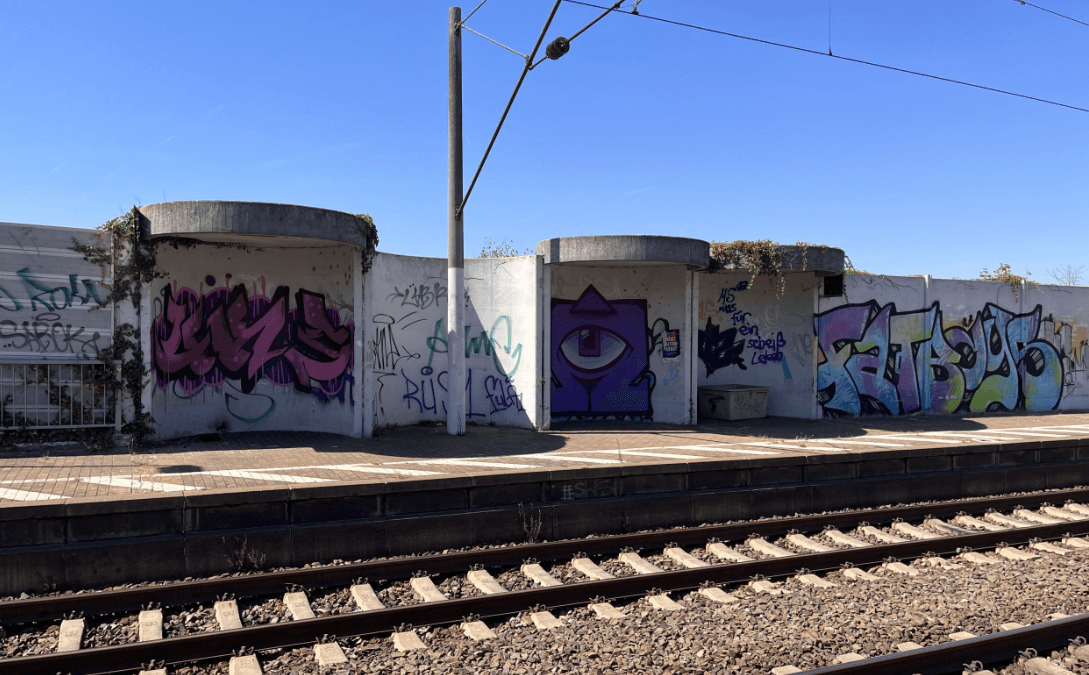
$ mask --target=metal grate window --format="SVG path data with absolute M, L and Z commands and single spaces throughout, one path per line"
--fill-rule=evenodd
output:
M 118 388 L 107 386 L 116 375 L 104 364 L 96 361 L 63 362 L 51 361 L 28 361 L 15 363 L 0 363 L 0 429 L 48 429 L 116 427 L 118 422 L 118 403 L 113 392 Z

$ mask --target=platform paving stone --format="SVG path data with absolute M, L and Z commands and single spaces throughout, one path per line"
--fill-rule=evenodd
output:
M 1050 442 L 1089 436 L 1089 413 L 954 417 L 937 415 L 926 418 L 877 418 L 845 421 L 772 418 L 734 423 L 708 421 L 691 426 L 648 423 L 635 425 L 564 423 L 546 431 L 472 426 L 463 437 L 447 436 L 444 426 L 397 428 L 374 439 L 357 439 L 321 432 L 242 432 L 210 437 L 176 439 L 136 454 L 121 445 L 109 451 L 90 451 L 78 444 L 57 447 L 22 446 L 0 453 L 0 508 L 75 498 L 92 499 L 170 498 L 212 492 L 233 492 L 240 488 L 377 483 L 395 484 L 404 479 L 422 480 L 544 470 L 670 463 L 670 456 L 689 464 L 735 460 L 745 462 L 770 457 L 829 456 L 837 438 L 852 457 L 861 452 L 876 459 L 885 454 L 954 446 L 960 451 L 973 445 Z M 1070 509 L 1073 513 L 1089 517 L 1089 511 Z

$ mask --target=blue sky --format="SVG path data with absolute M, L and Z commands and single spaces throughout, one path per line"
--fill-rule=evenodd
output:
M 488 238 L 526 248 L 550 236 L 621 233 L 673 234 L 716 240 L 769 238 L 789 244 L 800 240 L 843 247 L 857 266 L 876 272 L 970 278 L 1004 261 L 1046 283 L 1049 268 L 1089 263 L 1089 114 L 963 87 L 615 14 L 575 40 L 568 56 L 530 72 L 466 211 L 466 252 L 474 255 Z M 424 0 L 300 3 L 5 2 L 0 15 L 0 221 L 93 227 L 136 204 L 200 198 L 294 203 L 371 214 L 379 227 L 381 251 L 432 256 L 446 255 L 446 2 Z M 1010 0 L 884 2 L 831 0 L 832 52 L 1089 107 L 1089 28 Z M 825 51 L 829 26 L 827 0 L 643 0 L 640 12 Z M 471 34 L 464 34 L 466 184 L 520 73 L 522 59 Z M 468 25 L 523 52 L 530 50 L 552 0 L 489 0 Z M 574 33 L 599 12 L 564 2 L 547 38 Z M 1036 4 L 1089 22 L 1085 0 L 1039 0 Z

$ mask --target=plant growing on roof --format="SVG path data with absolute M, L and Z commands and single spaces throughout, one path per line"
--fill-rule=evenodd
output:
M 783 264 L 782 246 L 770 239 L 754 240 L 737 240 L 729 242 L 712 241 L 710 247 L 711 260 L 708 270 L 713 272 L 730 268 L 747 269 L 751 272 L 750 285 L 754 283 L 757 276 L 769 276 L 776 288 L 776 296 L 781 298 L 785 290 L 785 277 L 782 270 Z

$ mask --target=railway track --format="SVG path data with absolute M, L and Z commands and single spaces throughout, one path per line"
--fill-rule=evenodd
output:
M 290 586 L 293 597 L 283 596 L 298 620 L 161 639 L 161 610 L 143 608 L 139 623 L 149 623 L 147 639 L 129 644 L 83 649 L 62 652 L 0 659 L 0 675 L 132 672 L 147 662 L 188 663 L 228 657 L 243 645 L 259 650 L 314 645 L 322 635 L 371 636 L 400 633 L 407 642 L 415 635 L 399 627 L 460 623 L 467 617 L 498 617 L 524 613 L 532 608 L 545 624 L 553 609 L 591 604 L 606 614 L 611 601 L 649 596 L 667 604 L 670 592 L 702 588 L 711 600 L 730 601 L 723 587 L 795 575 L 802 569 L 819 581 L 816 573 L 842 568 L 995 549 L 1002 555 L 1018 558 L 1017 545 L 1047 549 L 1047 542 L 1066 542 L 1067 546 L 1089 545 L 1078 537 L 1089 532 L 1089 490 L 1068 491 L 880 509 L 518 546 L 177 583 L 101 592 L 0 602 L 0 627 L 56 622 L 79 612 L 85 617 L 138 613 L 142 608 L 190 606 L 226 596 L 259 597 L 278 595 Z M 1024 647 L 1048 648 L 1077 635 L 1089 635 L 1089 614 L 997 634 L 813 671 L 823 673 L 945 673 L 973 660 L 1013 658 Z M 352 613 L 308 618 L 306 591 L 349 586 L 361 609 Z M 388 581 L 409 580 L 424 603 L 385 608 L 363 578 Z M 464 575 L 481 595 L 448 600 L 420 570 L 443 575 Z M 488 571 L 512 567 L 537 581 L 537 587 L 509 592 Z M 536 563 L 527 561 L 568 561 L 589 580 L 562 584 Z M 588 557 L 614 556 L 637 573 L 615 578 Z M 677 569 L 661 569 L 637 551 L 661 551 Z M 693 557 L 684 549 L 702 545 L 718 559 L 712 563 Z M 69 635 L 87 619 L 67 619 Z M 318 647 L 335 660 L 338 648 Z M 1071 501 L 1064 509 L 1046 504 Z M 855 528 L 866 536 L 843 532 Z

